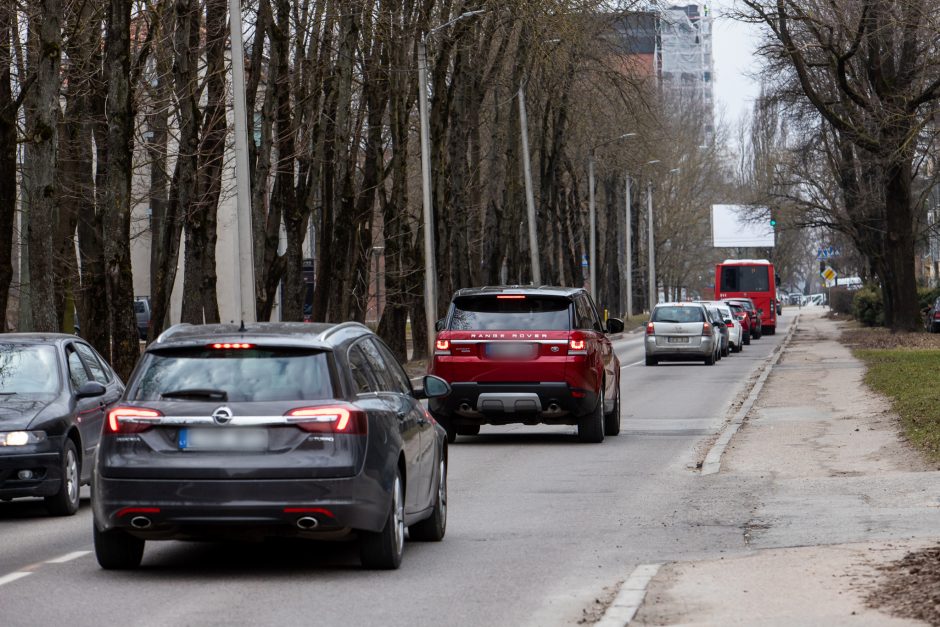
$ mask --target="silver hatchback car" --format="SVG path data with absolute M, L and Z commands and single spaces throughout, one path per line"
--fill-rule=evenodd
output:
M 675 303 L 662 303 L 655 306 L 646 330 L 645 353 L 647 366 L 657 365 L 659 361 L 702 360 L 707 365 L 712 365 L 717 361 L 720 348 L 720 331 L 709 322 L 705 306 L 699 303 L 677 302 Z

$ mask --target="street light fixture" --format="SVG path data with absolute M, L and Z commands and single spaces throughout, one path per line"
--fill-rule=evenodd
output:
M 428 357 L 433 356 L 434 349 L 437 304 L 436 265 L 434 255 L 433 228 L 433 212 L 431 192 L 429 124 L 428 115 L 427 55 L 426 44 L 428 37 L 460 20 L 478 15 L 485 12 L 483 9 L 465 12 L 443 24 L 431 29 L 418 39 L 418 68 L 421 159 L 424 227 L 423 232 L 425 264 L 425 279 L 424 292 Z
M 622 134 L 594 145 L 589 152 L 589 256 L 590 293 L 593 300 L 597 301 L 596 276 L 596 219 L 595 196 L 595 153 L 596 149 L 614 142 L 631 137 L 636 136 L 638 133 L 631 132 Z

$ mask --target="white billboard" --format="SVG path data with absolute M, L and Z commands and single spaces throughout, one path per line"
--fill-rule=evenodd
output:
M 712 225 L 713 245 L 717 248 L 760 248 L 775 247 L 774 230 L 770 223 L 770 213 L 766 207 L 743 205 L 712 205 Z

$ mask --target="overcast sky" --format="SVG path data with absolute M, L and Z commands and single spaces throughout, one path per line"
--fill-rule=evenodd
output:
M 758 85 L 752 76 L 759 68 L 759 62 L 754 55 L 760 31 L 756 25 L 747 24 L 735 21 L 726 15 L 728 10 L 735 5 L 735 0 L 711 0 L 710 4 L 713 14 L 713 52 L 715 75 L 714 89 L 716 116 L 723 116 L 726 121 L 733 126 L 747 117 L 758 94 Z M 737 134 L 732 130 L 732 141 Z

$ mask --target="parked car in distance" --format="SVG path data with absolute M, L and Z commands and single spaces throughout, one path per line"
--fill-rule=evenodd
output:
M 741 352 L 743 349 L 743 327 L 739 319 L 735 317 L 729 304 L 720 302 L 716 306 L 716 307 L 729 331 L 729 343 L 731 352 Z
M 654 308 L 646 328 L 645 351 L 645 362 L 647 366 L 655 366 L 661 361 L 676 361 L 701 360 L 707 365 L 714 365 L 719 358 L 720 342 L 720 333 L 709 320 L 709 315 L 704 305 L 690 302 L 658 303 Z
M 750 326 L 750 335 L 752 339 L 760 339 L 762 335 L 762 313 L 760 309 L 756 307 L 753 301 L 748 298 L 727 298 L 722 301 L 729 303 L 736 304 L 744 308 L 748 314 Z
M 0 478 L 0 500 L 24 497 L 42 497 L 49 512 L 54 515 L 72 515 L 78 510 L 80 485 L 90 483 L 95 454 L 105 415 L 122 394 L 123 384 L 107 363 L 92 347 L 76 336 L 64 334 L 14 333 L 0 335 Z
M 425 376 L 422 387 L 414 389 L 401 366 L 381 340 L 365 326 L 357 323 L 259 323 L 244 325 L 175 325 L 147 347 L 117 407 L 109 411 L 99 446 L 93 486 L 94 546 L 98 562 L 104 569 L 129 569 L 139 566 L 147 540 L 209 540 L 281 536 L 323 539 L 358 538 L 363 566 L 393 570 L 401 563 L 406 525 L 411 540 L 442 540 L 447 526 L 447 435 L 422 406 L 420 399 L 447 395 L 450 386 L 438 377 Z
M 139 337 L 142 341 L 147 339 L 151 323 L 151 313 L 150 298 L 143 296 L 137 296 L 134 302 L 134 309 L 136 317 L 136 322 L 139 334 Z
M 719 333 L 719 347 L 718 360 L 730 354 L 730 335 L 726 325 L 720 313 L 716 307 L 712 305 L 706 305 L 706 309 L 713 327 L 717 329 Z
M 476 435 L 483 424 L 533 424 L 577 425 L 579 439 L 584 442 L 602 442 L 605 436 L 620 433 L 620 363 L 607 334 L 623 332 L 623 322 L 617 318 L 602 322 L 587 291 L 582 288 L 501 286 L 457 290 L 445 318 L 437 322 L 438 332 L 430 372 L 448 381 L 454 392 L 448 397 L 429 401 L 430 412 L 446 427 L 451 442 L 459 435 Z
M 750 318 L 743 306 L 729 302 L 725 302 L 731 311 L 734 318 L 741 325 L 742 345 L 749 345 L 751 337 L 750 334 Z
M 938 297 L 928 311 L 925 317 L 925 328 L 931 333 L 936 333 L 940 332 L 940 297 Z

